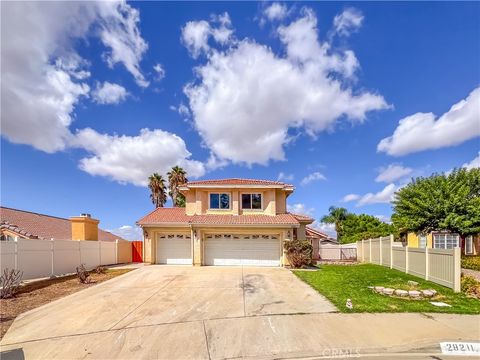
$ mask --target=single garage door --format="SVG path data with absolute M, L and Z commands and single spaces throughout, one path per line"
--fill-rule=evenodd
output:
M 205 240 L 204 250 L 205 256 L 205 265 L 239 265 L 262 266 L 280 266 L 280 243 L 279 236 L 275 235 L 248 235 L 226 234 L 207 234 Z
M 174 264 L 178 265 L 187 264 L 192 264 L 191 245 L 191 239 L 190 235 L 184 234 L 159 234 L 157 238 L 157 255 L 156 259 L 158 264 Z

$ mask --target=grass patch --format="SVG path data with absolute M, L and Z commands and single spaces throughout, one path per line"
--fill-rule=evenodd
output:
M 478 256 L 462 256 L 461 263 L 461 267 L 465 269 L 469 269 L 473 270 L 480 271 L 480 256 L 476 255 Z
M 469 297 L 462 293 L 455 293 L 450 289 L 396 270 L 373 264 L 360 264 L 351 266 L 333 265 L 322 265 L 319 271 L 294 271 L 294 274 L 327 298 L 342 312 L 426 312 L 472 314 L 480 314 L 480 300 Z M 368 286 L 381 286 L 408 290 L 412 288 L 407 285 L 408 280 L 419 282 L 418 289 L 435 289 L 438 293 L 432 300 L 437 301 L 443 301 L 452 307 L 435 307 L 426 299 L 417 300 L 384 296 L 373 292 Z M 352 299 L 353 307 L 352 311 L 345 306 L 348 298 Z

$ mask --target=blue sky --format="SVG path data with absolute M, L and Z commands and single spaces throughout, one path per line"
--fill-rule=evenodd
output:
M 392 212 L 389 202 L 395 190 L 411 178 L 449 170 L 461 166 L 479 166 L 480 106 L 480 3 L 362 3 L 323 3 L 125 2 L 72 4 L 53 2 L 49 3 L 2 3 L 2 72 L 1 205 L 66 217 L 87 211 L 101 220 L 101 227 L 134 239 L 140 235 L 130 226 L 153 207 L 144 180 L 153 171 L 163 172 L 177 163 L 187 169 L 190 179 L 237 177 L 284 180 L 297 186 L 289 201 L 292 210 L 321 218 L 331 204 L 388 219 Z

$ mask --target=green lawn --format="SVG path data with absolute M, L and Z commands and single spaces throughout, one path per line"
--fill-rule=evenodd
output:
M 452 290 L 422 279 L 396 270 L 373 264 L 345 265 L 321 265 L 319 271 L 307 271 L 297 270 L 293 273 L 327 298 L 342 312 L 431 312 L 480 314 L 480 300 L 469 298 L 462 293 L 454 293 Z M 375 293 L 367 286 L 380 286 L 409 290 L 407 280 L 413 280 L 419 283 L 417 289 L 435 289 L 438 293 L 432 300 L 441 301 L 451 305 L 453 307 L 436 307 L 429 303 L 430 300 L 415 300 L 390 297 Z M 348 298 L 352 300 L 354 307 L 351 311 L 345 305 Z

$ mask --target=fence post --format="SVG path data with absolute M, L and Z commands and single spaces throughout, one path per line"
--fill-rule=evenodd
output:
M 409 274 L 409 258 L 408 251 L 409 247 L 407 245 L 405 248 L 405 273 Z
M 454 266 L 454 276 L 453 280 L 454 280 L 453 288 L 454 292 L 460 292 L 461 290 L 461 250 L 458 246 L 453 249 L 454 251 L 454 262 L 453 260 Z
M 364 252 L 365 254 L 364 249 L 364 244 L 365 240 L 363 238 L 361 242 L 362 244 L 362 259 L 361 257 L 362 264 L 364 261 Z
M 372 249 L 371 240 L 372 240 L 370 237 L 369 242 L 369 263 L 372 263 Z
M 116 239 L 115 242 L 115 264 L 118 264 L 118 239 Z
M 392 234 L 390 234 L 390 269 L 394 268 L 393 267 L 393 249 L 394 235 Z
M 98 264 L 99 266 L 102 265 L 102 256 L 101 258 L 102 252 L 101 241 L 98 241 L 99 247 L 99 264 Z
M 51 277 L 55 276 L 54 275 L 54 268 L 55 270 L 54 263 L 54 258 L 55 260 L 54 251 L 55 251 L 54 246 L 54 240 L 53 237 L 50 241 L 51 255 Z
M 380 237 L 379 243 L 380 259 L 380 265 L 383 265 L 383 239 L 384 238 Z
M 19 238 L 17 235 L 14 239 L 14 269 L 17 270 L 18 270 L 18 242 Z
M 425 249 L 425 279 L 428 280 L 429 280 L 429 253 L 428 246 L 426 246 Z

